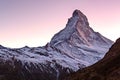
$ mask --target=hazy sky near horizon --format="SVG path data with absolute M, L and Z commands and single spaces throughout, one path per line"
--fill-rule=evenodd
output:
M 87 17 L 90 25 L 95 31 L 99 32 L 106 37 L 114 41 L 119 37 L 120 37 L 120 0 L 0 0 L 0 44 L 4 46 L 9 47 L 15 48 L 22 47 L 26 45 L 33 47 L 42 46 L 46 44 L 46 43 L 50 41 L 54 34 L 58 32 L 65 27 L 66 24 L 69 17 L 70 18 L 71 17 L 74 10 L 77 9 L 81 10 Z

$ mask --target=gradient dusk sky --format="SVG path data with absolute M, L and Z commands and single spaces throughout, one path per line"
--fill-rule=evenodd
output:
M 120 0 L 0 0 L 0 44 L 4 46 L 9 47 L 15 48 L 22 47 L 26 45 L 33 47 L 42 46 L 49 42 L 53 35 L 65 27 L 66 24 L 69 17 L 70 18 L 71 17 L 74 10 L 77 9 L 81 10 L 88 18 L 90 25 L 95 31 L 99 32 L 106 37 L 114 41 L 119 37 L 120 37 Z

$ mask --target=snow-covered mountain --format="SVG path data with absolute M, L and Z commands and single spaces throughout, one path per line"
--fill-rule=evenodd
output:
M 51 41 L 50 44 L 55 47 L 61 51 L 66 52 L 69 56 L 78 60 L 80 60 L 80 63 L 84 63 L 83 64 L 88 66 L 89 65 L 94 63 L 100 59 L 102 57 L 103 57 L 106 52 L 113 42 L 110 40 L 104 37 L 99 33 L 94 31 L 93 29 L 89 27 L 89 25 L 88 21 L 86 17 L 83 13 L 78 10 L 75 10 L 73 13 L 73 15 L 69 20 L 66 26 L 66 28 L 61 31 L 54 36 Z
M 69 19 L 67 24 L 65 28 L 56 34 L 55 35 L 50 42 L 46 46 L 40 47 L 36 47 L 32 48 L 28 47 L 27 46 L 19 49 L 12 49 L 1 46 L 0 47 L 0 80 L 2 79 L 7 80 L 51 80 L 59 80 L 69 73 L 77 70 L 82 68 L 93 64 L 102 58 L 111 46 L 113 43 L 112 41 L 106 38 L 99 33 L 94 31 L 93 29 L 89 27 L 89 25 L 88 21 L 86 17 L 83 13 L 78 10 L 75 10 L 73 13 L 72 17 Z

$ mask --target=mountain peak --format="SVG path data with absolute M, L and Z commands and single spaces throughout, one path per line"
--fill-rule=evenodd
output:
M 75 11 L 74 9 L 73 16 L 73 17 L 76 16 L 80 16 L 84 15 L 80 10 L 76 9 Z
M 56 34 L 55 35 L 52 39 L 50 43 L 52 45 L 56 45 L 62 42 L 70 41 L 72 43 L 76 45 L 77 44 L 83 44 L 88 46 L 97 45 L 97 44 L 102 45 L 103 43 L 103 45 L 111 43 L 110 44 L 113 42 L 111 40 L 107 39 L 100 34 L 94 31 L 89 25 L 88 19 L 87 18 L 81 11 L 76 9 L 73 13 L 71 18 L 69 19 L 67 24 L 65 28 Z
M 78 22 L 79 22 L 85 25 L 85 24 L 88 25 L 89 25 L 87 17 L 79 10 L 76 9 L 76 11 L 75 9 L 72 15 L 72 17 L 77 17 L 78 18 Z

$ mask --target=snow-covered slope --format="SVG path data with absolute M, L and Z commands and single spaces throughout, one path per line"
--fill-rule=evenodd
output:
M 120 38 L 116 40 L 116 41 L 109 50 L 104 57 L 104 58 L 99 61 L 93 65 L 85 68 L 81 70 L 79 70 L 76 72 L 72 74 L 71 74 L 64 79 L 61 80 L 120 80 Z
M 89 25 L 88 21 L 86 17 L 83 13 L 78 10 L 75 10 L 73 13 L 72 17 L 69 19 L 67 24 L 65 28 L 55 35 L 52 39 L 50 43 L 49 42 L 46 46 L 40 47 L 36 47 L 32 48 L 26 47 L 28 46 L 18 49 L 13 49 L 7 48 L 0 46 L 0 76 L 2 75 L 1 79 L 2 78 L 4 78 L 8 80 L 14 80 L 12 79 L 23 80 L 59 80 L 66 75 L 71 72 L 75 71 L 79 69 L 90 65 L 101 59 L 105 54 L 113 43 L 112 41 L 104 37 L 99 33 L 98 32 L 94 32 L 94 30 L 89 27 Z

